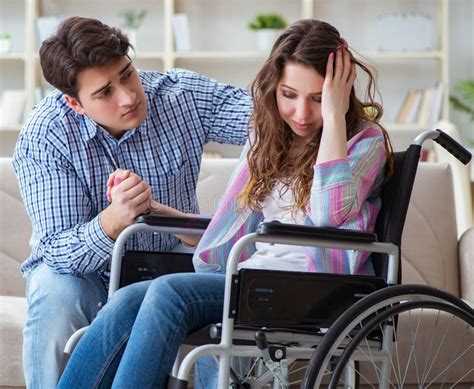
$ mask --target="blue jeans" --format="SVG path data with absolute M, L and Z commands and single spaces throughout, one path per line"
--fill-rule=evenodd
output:
M 168 377 L 180 347 L 188 332 L 198 329 L 222 319 L 225 276 L 220 274 L 188 273 L 182 273 L 162 276 L 152 281 L 134 284 L 119 290 L 99 313 L 89 329 L 79 343 L 70 360 L 59 383 L 58 388 L 100 388 L 104 387 L 125 388 L 164 388 Z
M 82 277 L 53 273 L 46 264 L 41 264 L 28 275 L 27 280 L 26 294 L 28 302 L 28 317 L 23 335 L 23 362 L 26 384 L 29 389 L 45 389 L 54 388 L 58 382 L 60 370 L 63 358 L 63 349 L 69 337 L 78 329 L 90 324 L 100 309 L 100 305 L 106 302 L 107 298 L 106 289 L 98 274 L 92 274 Z

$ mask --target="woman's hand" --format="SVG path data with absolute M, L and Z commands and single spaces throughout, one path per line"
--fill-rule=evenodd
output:
M 182 217 L 190 216 L 190 215 L 168 206 L 160 203 L 152 199 L 151 204 L 151 210 L 156 213 L 163 216 Z M 199 236 L 191 235 L 175 234 L 182 242 L 185 246 L 194 248 L 196 247 L 201 237 Z
M 100 215 L 100 219 L 104 230 L 110 238 L 115 240 L 122 230 L 133 223 L 136 217 L 141 214 L 149 212 L 152 199 L 152 192 L 148 183 L 143 180 L 136 174 L 129 171 L 117 170 L 109 177 L 107 184 L 107 196 L 111 204 L 103 210 Z
M 349 108 L 350 95 L 356 76 L 355 63 L 351 62 L 351 55 L 347 49 L 347 42 L 341 38 L 342 46 L 329 56 L 326 69 L 326 75 L 323 83 L 321 107 L 321 113 L 323 121 L 323 129 L 316 163 L 318 164 L 347 157 L 347 132 L 345 116 Z
M 327 63 L 325 79 L 323 84 L 321 108 L 321 113 L 323 118 L 323 122 L 332 121 L 336 121 L 342 117 L 344 117 L 348 110 L 350 93 L 355 81 L 356 74 L 355 65 L 351 60 L 351 55 L 344 44 L 334 52 L 329 55 Z
M 109 175 L 107 183 L 107 199 L 110 203 L 112 200 L 111 195 L 111 191 L 114 185 L 118 185 L 119 184 L 124 180 L 129 177 L 131 173 L 130 170 L 116 169 L 114 172 Z

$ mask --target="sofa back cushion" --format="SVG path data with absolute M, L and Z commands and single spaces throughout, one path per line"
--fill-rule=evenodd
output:
M 403 283 L 413 283 L 426 284 L 443 289 L 459 296 L 459 270 L 457 250 L 456 225 L 451 172 L 448 164 L 435 164 L 421 163 L 417 174 L 402 240 Z M 24 296 L 24 281 L 20 273 L 20 266 L 29 253 L 29 241 L 31 234 L 31 225 L 21 200 L 16 178 L 9 158 L 0 158 L 0 260 L 1 272 L 0 295 Z M 215 209 L 225 189 L 228 179 L 236 164 L 236 159 L 210 159 L 203 159 L 197 189 L 198 199 L 202 213 L 211 214 Z
M 21 199 L 17 182 L 16 177 L 13 171 L 10 158 L 0 158 L 0 260 L 1 272 L 0 295 L 20 296 L 24 296 L 25 282 L 21 275 L 20 270 L 21 263 L 26 259 L 30 251 L 29 245 L 29 241 L 31 234 L 31 224 Z
M 201 214 L 212 214 L 215 210 L 226 188 L 228 181 L 233 170 L 237 164 L 238 159 L 226 158 L 203 158 L 202 160 L 197 189 L 197 195 Z
M 444 163 L 420 163 L 416 177 L 402 239 L 402 283 L 424 284 L 439 288 L 459 296 L 460 292 L 459 277 L 459 266 L 457 248 L 456 214 L 452 181 L 452 174 L 450 166 Z

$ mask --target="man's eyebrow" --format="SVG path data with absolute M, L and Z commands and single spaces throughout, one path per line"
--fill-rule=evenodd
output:
M 92 93 L 91 96 L 92 97 L 98 94 L 107 88 L 111 83 L 110 80 L 107 84 L 101 87 Z M 132 65 L 132 62 L 128 62 L 119 72 L 119 76 L 123 75 Z
M 92 93 L 91 92 L 91 97 L 93 97 L 98 94 L 104 90 L 108 88 L 111 83 L 110 80 L 107 84 L 98 89 Z
M 122 69 L 123 70 L 120 70 L 119 74 L 120 76 L 124 74 L 132 65 L 132 62 L 128 62 Z
M 291 86 L 284 84 L 282 84 L 279 86 L 287 88 L 296 92 L 299 92 L 294 88 L 291 87 Z M 315 93 L 311 93 L 308 95 L 322 95 L 322 92 L 316 92 Z

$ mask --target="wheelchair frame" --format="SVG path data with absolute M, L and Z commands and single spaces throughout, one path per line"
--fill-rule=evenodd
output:
M 229 385 L 230 361 L 233 356 L 244 356 L 261 357 L 269 363 L 271 372 L 278 380 L 283 388 L 288 388 L 289 384 L 285 379 L 280 367 L 273 366 L 268 351 L 266 334 L 261 340 L 257 339 L 257 346 L 233 345 L 234 334 L 240 339 L 252 339 L 253 331 L 233 330 L 237 306 L 230 304 L 233 300 L 233 289 L 239 281 L 237 266 L 240 253 L 246 246 L 259 242 L 338 249 L 366 251 L 388 255 L 388 270 L 386 276 L 386 283 L 389 288 L 399 282 L 399 273 L 400 252 L 399 245 L 388 242 L 377 242 L 375 238 L 367 243 L 366 233 L 351 230 L 350 238 L 343 230 L 331 231 L 332 236 L 328 238 L 328 229 L 314 227 L 310 227 L 311 231 L 307 233 L 308 227 L 292 226 L 292 236 L 283 236 L 277 232 L 269 233 L 264 228 L 241 238 L 232 248 L 227 262 L 221 340 L 219 344 L 207 344 L 196 347 L 180 362 L 178 357 L 172 371 L 168 386 L 175 389 L 187 387 L 187 383 L 190 372 L 197 359 L 210 354 L 219 358 L 219 369 L 218 388 L 224 388 Z M 183 227 L 181 222 L 191 220 L 191 218 L 172 218 L 176 221 L 167 220 L 165 225 L 151 225 L 143 223 L 137 223 L 126 228 L 117 239 L 113 251 L 111 265 L 111 276 L 109 290 L 109 299 L 119 287 L 121 265 L 125 244 L 134 233 L 147 231 L 154 233 L 190 234 L 201 235 L 210 220 L 204 219 L 194 219 L 194 225 Z M 285 333 L 267 334 L 271 343 L 289 336 L 292 340 L 309 347 L 284 347 L 285 357 L 289 359 L 315 359 L 316 355 L 322 357 L 318 347 L 315 352 L 314 346 L 324 342 L 325 336 L 313 335 L 297 333 L 293 334 Z M 427 139 L 432 139 L 440 144 L 464 163 L 468 162 L 471 156 L 462 146 L 441 131 L 425 131 L 416 138 L 412 145 L 420 149 L 423 142 Z M 388 372 L 390 368 L 387 356 L 391 353 L 393 333 L 393 326 L 385 325 L 383 331 L 383 349 L 375 352 L 382 362 L 382 370 Z M 66 346 L 65 352 L 70 354 L 87 327 L 75 333 Z M 311 374 L 306 373 L 302 385 L 308 388 L 313 387 L 315 378 L 314 370 Z M 328 349 L 326 343 L 324 351 L 336 354 L 341 352 Z M 269 376 L 267 371 L 261 379 L 266 380 Z M 258 387 L 260 381 L 256 381 L 252 387 Z M 325 355 L 322 363 L 329 363 Z M 370 296 L 360 300 L 361 305 Z M 403 230 L 404 217 L 400 224 Z M 412 192 L 409 187 L 408 200 Z M 345 320 L 347 322 L 347 315 L 343 315 Z M 195 225 L 200 222 L 200 226 Z

